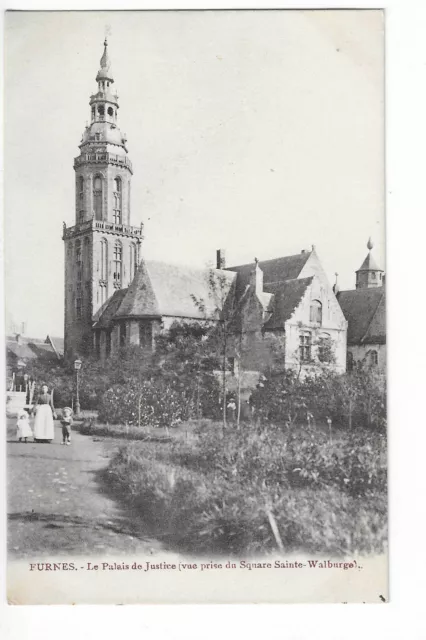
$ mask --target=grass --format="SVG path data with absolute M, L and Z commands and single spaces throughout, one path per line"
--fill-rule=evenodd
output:
M 201 426 L 196 423 L 171 430 L 172 436 L 143 431 L 134 442 L 123 445 L 111 461 L 103 477 L 107 487 L 116 493 L 150 525 L 153 534 L 166 539 L 172 547 L 204 554 L 250 554 L 269 553 L 281 548 L 288 552 L 328 553 L 335 556 L 362 553 L 377 553 L 385 550 L 387 537 L 386 444 L 384 437 L 362 430 L 353 435 L 343 431 L 332 444 L 325 433 L 299 430 L 291 434 L 272 429 L 265 430 L 252 426 L 238 432 L 229 430 L 223 435 L 217 424 L 204 422 Z M 97 425 L 98 434 L 124 433 L 122 428 Z

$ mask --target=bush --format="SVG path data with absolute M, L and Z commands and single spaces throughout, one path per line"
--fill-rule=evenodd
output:
M 270 552 L 277 548 L 277 541 L 271 528 L 270 517 L 276 522 L 285 551 L 325 552 L 335 554 L 382 552 L 386 543 L 386 443 L 383 437 L 369 431 L 344 435 L 331 444 L 321 431 L 250 428 L 239 431 L 228 429 L 221 438 L 217 429 L 204 427 L 193 445 L 176 441 L 153 450 L 149 444 L 140 443 L 123 447 L 111 462 L 107 476 L 108 480 L 132 506 L 148 519 L 156 532 L 165 532 L 171 543 L 197 552 L 244 553 Z
M 384 378 L 370 370 L 358 369 L 351 373 L 339 375 L 325 371 L 316 376 L 301 378 L 291 371 L 268 378 L 253 392 L 251 401 L 259 418 L 263 421 L 285 424 L 306 424 L 308 415 L 316 422 L 324 422 L 328 417 L 338 424 L 353 427 L 369 427 L 384 431 L 386 427 L 386 391 Z

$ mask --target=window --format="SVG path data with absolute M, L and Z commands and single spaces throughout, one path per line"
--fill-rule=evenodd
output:
M 114 181 L 114 191 L 113 195 L 114 199 L 113 218 L 115 224 L 122 224 L 122 208 L 121 204 L 122 200 L 121 193 L 122 189 L 121 180 L 118 176 Z
M 114 111 L 113 110 L 110 106 L 108 109 L 108 114 L 109 116 L 113 116 Z
M 100 356 L 101 346 L 101 333 L 100 331 L 96 331 L 95 334 L 95 352 L 98 357 Z
M 107 280 L 107 241 L 105 238 L 101 240 L 100 245 L 100 279 L 103 280 Z
M 110 354 L 111 352 L 111 330 L 110 330 L 106 332 L 106 354 L 107 358 Z
M 76 300 L 76 315 L 77 319 L 81 319 L 82 317 L 82 301 L 81 297 L 77 297 Z
M 317 300 L 313 300 L 311 303 L 310 310 L 310 322 L 316 324 L 321 325 L 322 321 L 322 306 L 321 302 Z
M 378 365 L 378 352 L 375 350 L 373 350 L 369 352 L 369 364 L 374 367 Z
M 78 223 L 81 224 L 84 220 L 84 210 L 80 210 L 78 216 Z
M 116 242 L 114 246 L 113 259 L 113 279 L 115 285 L 121 286 L 122 276 L 122 246 L 120 242 Z
M 84 199 L 84 180 L 82 176 L 80 176 L 78 182 L 79 199 L 81 203 Z
M 318 348 L 318 359 L 323 363 L 330 363 L 332 359 L 332 344 L 331 340 L 330 335 L 324 334 L 319 337 Z
M 349 372 L 353 371 L 354 367 L 354 360 L 352 352 L 347 352 L 347 369 Z
M 95 118 L 95 107 L 92 107 L 91 113 L 92 117 L 92 120 L 96 119 Z
M 149 324 L 141 322 L 139 325 L 139 343 L 141 347 L 152 347 L 152 326 L 150 322 Z
M 300 334 L 299 343 L 299 353 L 301 362 L 306 362 L 311 360 L 311 332 L 304 332 Z
M 119 326 L 119 339 L 120 347 L 124 347 L 126 344 L 126 324 L 125 322 L 121 322 Z
M 376 278 L 376 272 L 372 272 L 372 279 L 375 280 Z
M 87 236 L 84 240 L 84 246 L 83 244 L 84 249 L 83 256 L 83 262 L 85 266 L 85 279 L 90 278 L 90 241 L 88 237 Z
M 102 178 L 99 176 L 95 176 L 93 184 L 93 206 L 95 218 L 97 220 L 102 220 Z
M 101 117 L 101 120 L 104 116 L 105 110 L 104 108 L 104 105 L 99 105 L 98 108 L 98 113 Z
M 133 279 L 136 273 L 138 264 L 137 257 L 137 248 L 136 244 L 132 243 L 130 246 L 130 278 Z

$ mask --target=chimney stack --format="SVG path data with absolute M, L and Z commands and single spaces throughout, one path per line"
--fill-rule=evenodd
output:
M 216 268 L 219 269 L 225 269 L 226 265 L 225 254 L 225 250 L 223 249 L 218 249 L 216 252 Z

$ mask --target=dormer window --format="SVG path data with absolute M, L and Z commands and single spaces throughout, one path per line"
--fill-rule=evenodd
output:
M 310 322 L 319 325 L 323 324 L 322 323 L 322 305 L 320 301 L 318 300 L 314 300 L 311 302 L 310 311 Z

